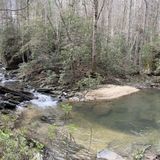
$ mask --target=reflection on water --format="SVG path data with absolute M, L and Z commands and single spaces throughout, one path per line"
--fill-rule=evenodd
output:
M 93 142 L 94 149 L 98 149 L 103 148 L 117 140 L 117 144 L 127 144 L 138 140 L 142 140 L 146 139 L 148 141 L 153 141 L 153 137 L 159 137 L 160 121 L 160 91 L 156 90 L 145 90 L 129 96 L 121 98 L 117 100 L 111 102 L 81 103 L 74 105 L 74 122 L 78 125 L 78 129 L 75 134 L 76 138 L 79 142 L 84 144 L 89 145 L 89 141 L 91 134 L 91 127 L 93 131 Z

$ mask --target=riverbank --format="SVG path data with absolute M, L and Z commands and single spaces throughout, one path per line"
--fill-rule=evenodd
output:
M 79 101 L 93 101 L 110 100 L 116 99 L 118 98 L 132 94 L 137 92 L 141 90 L 135 87 L 130 86 L 126 86 L 116 85 L 108 84 L 106 85 L 101 85 L 96 89 L 82 92 L 76 95 L 79 95 L 79 97 L 77 96 L 70 98 L 69 99 L 70 102 Z

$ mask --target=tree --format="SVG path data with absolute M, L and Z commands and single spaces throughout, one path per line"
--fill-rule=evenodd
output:
M 103 0 L 102 6 L 101 7 L 99 11 L 99 1 L 97 0 L 93 0 L 93 5 L 92 3 L 93 7 L 92 5 L 93 9 L 93 21 L 92 36 L 92 72 L 95 72 L 96 71 L 97 51 L 97 37 L 98 25 L 98 21 L 100 17 L 105 4 L 105 0 Z

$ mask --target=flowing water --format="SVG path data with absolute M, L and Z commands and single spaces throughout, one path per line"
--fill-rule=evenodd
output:
M 44 109 L 48 107 L 53 107 L 53 109 L 56 105 L 57 107 L 57 101 L 52 98 L 51 96 L 39 93 L 40 92 L 35 91 L 35 89 L 26 89 L 29 91 L 32 93 L 33 93 L 34 97 L 37 97 L 29 102 L 24 102 L 17 106 L 18 108 L 19 106 L 22 110 L 23 105 L 26 105 L 26 103 L 31 104 L 36 107 L 42 108 Z M 6 71 L 4 67 L 3 67 L 1 68 L 0 69 L 0 84 L 1 86 L 5 86 L 13 89 L 13 90 L 20 87 L 22 90 L 24 86 L 23 87 L 23 82 L 19 80 L 18 80 L 14 77 L 12 77 L 12 78 L 8 76 L 6 79 L 5 73 L 6 75 Z M 31 86 L 30 88 L 32 88 Z
M 52 98 L 51 96 L 43 94 L 37 92 L 33 92 L 34 96 L 38 98 L 36 99 L 34 99 L 30 101 L 32 104 L 36 106 L 44 109 L 48 107 L 56 107 L 57 105 L 57 101 Z

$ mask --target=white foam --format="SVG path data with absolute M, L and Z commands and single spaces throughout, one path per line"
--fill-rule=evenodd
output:
M 56 101 L 50 96 L 46 95 L 36 92 L 34 92 L 34 96 L 38 98 L 36 99 L 34 99 L 30 101 L 32 104 L 42 108 L 51 107 L 55 107 L 57 105 L 57 101 Z
M 3 73 L 0 73 L 0 81 L 3 81 L 5 78 Z
M 44 108 L 49 107 L 53 107 L 57 106 L 57 101 L 56 101 L 50 96 L 46 95 L 36 92 L 34 91 L 36 90 L 31 90 L 30 92 L 34 94 L 35 98 L 36 96 L 37 98 L 30 101 L 32 104 L 38 107 Z M 0 83 L 3 87 L 4 86 L 11 83 L 12 86 L 14 82 L 21 82 L 15 79 L 6 79 L 3 73 L 0 73 Z M 20 103 L 18 106 L 17 104 L 17 108 L 19 108 L 21 110 L 26 103 L 30 103 L 28 102 L 24 102 Z

